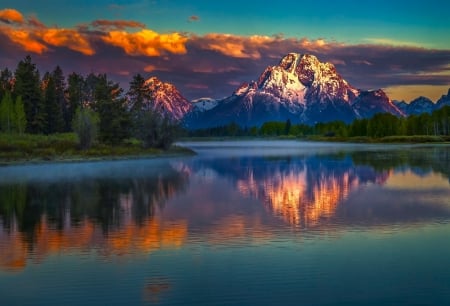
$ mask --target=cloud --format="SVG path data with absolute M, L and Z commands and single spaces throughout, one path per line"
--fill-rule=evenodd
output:
M 111 31 L 101 38 L 103 41 L 114 46 L 122 48 L 128 55 L 137 56 L 137 55 L 154 56 L 159 56 L 165 51 L 176 54 L 185 54 L 187 51 L 185 45 L 187 38 L 178 33 L 160 34 L 148 29 L 142 29 L 140 32 L 130 33 L 123 31 Z
M 24 18 L 22 14 L 18 11 L 14 9 L 7 8 L 5 9 L 0 10 L 0 21 L 6 23 L 16 23 L 20 24 L 24 23 Z
M 123 30 L 127 28 L 146 28 L 145 24 L 142 23 L 137 21 L 125 20 L 96 20 L 91 23 L 91 25 L 95 28 L 99 28 L 104 31 L 111 30 Z
M 53 69 L 55 64 L 59 64 L 67 71 L 74 71 L 84 74 L 92 72 L 105 73 L 126 88 L 131 74 L 142 73 L 145 77 L 156 76 L 166 82 L 174 83 L 189 100 L 203 96 L 221 98 L 231 94 L 239 84 L 257 79 L 267 66 L 276 65 L 283 56 L 290 52 L 309 53 L 318 57 L 320 61 L 334 63 L 339 73 L 352 85 L 362 89 L 391 88 L 395 86 L 432 85 L 437 89 L 449 85 L 450 71 L 450 50 L 434 50 L 410 45 L 378 43 L 351 44 L 304 37 L 294 37 L 255 35 L 248 36 L 231 34 L 209 33 L 202 35 L 181 32 L 161 33 L 145 28 L 143 24 L 136 21 L 118 20 L 94 20 L 73 28 L 48 27 L 33 16 L 24 17 L 18 11 L 13 23 L 10 14 L 0 10 L 0 37 L 2 44 L 0 51 L 0 69 L 6 66 L 11 68 L 25 55 L 30 52 L 36 54 L 33 58 L 43 71 Z
M 14 43 L 20 46 L 23 50 L 39 54 L 42 54 L 43 52 L 49 50 L 47 46 L 35 38 L 27 31 L 23 29 L 15 29 L 0 27 L 0 32 L 2 33 Z
M 392 39 L 386 38 L 366 38 L 365 40 L 369 42 L 369 43 L 381 45 L 395 46 L 399 46 L 418 47 L 423 47 L 423 45 L 415 42 L 409 41 L 405 41 Z
M 193 15 L 189 17 L 188 20 L 190 22 L 196 22 L 200 21 L 200 17 L 196 15 Z
M 77 51 L 85 55 L 91 55 L 95 54 L 95 51 L 91 45 L 88 39 L 83 35 L 74 30 L 70 29 L 63 29 L 51 28 L 40 31 L 36 33 L 46 43 L 52 46 L 62 47 L 66 47 L 72 50 Z

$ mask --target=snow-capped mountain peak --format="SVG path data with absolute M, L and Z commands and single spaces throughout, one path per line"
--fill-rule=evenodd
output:
M 145 101 L 144 106 L 152 108 L 160 112 L 168 115 L 177 120 L 182 119 L 186 114 L 192 110 L 193 106 L 187 99 L 185 99 L 173 84 L 160 81 L 157 77 L 151 77 L 145 81 L 144 85 L 146 90 L 148 99 Z

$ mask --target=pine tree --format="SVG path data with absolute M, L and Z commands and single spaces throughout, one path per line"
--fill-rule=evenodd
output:
M 24 108 L 26 116 L 27 124 L 26 130 L 31 133 L 43 133 L 45 129 L 45 110 L 43 105 L 42 92 L 40 86 L 40 79 L 39 72 L 36 67 L 31 61 L 31 57 L 28 55 L 25 59 L 19 62 L 15 74 L 15 79 L 13 95 L 15 97 L 21 96 L 24 104 Z
M 14 124 L 15 119 L 14 118 L 14 107 L 12 98 L 10 92 L 6 92 L 3 97 L 0 104 L 0 127 L 2 131 L 8 133 L 12 133 L 14 128 L 13 124 Z
M 131 107 L 132 112 L 141 111 L 144 105 L 144 101 L 149 98 L 148 97 L 147 91 L 145 87 L 145 79 L 139 74 L 135 74 L 137 75 L 134 75 L 132 80 L 130 83 L 130 87 L 128 92 L 127 93 L 127 94 Z
M 15 123 L 16 132 L 20 133 L 18 134 L 23 134 L 25 130 L 26 126 L 26 118 L 24 109 L 24 105 L 21 96 L 17 96 L 14 106 L 15 118 L 16 122 Z
M 58 65 L 52 73 L 52 76 L 54 81 L 55 91 L 56 107 L 58 107 L 56 119 L 57 119 L 57 132 L 62 132 L 66 131 L 65 125 L 64 115 L 67 104 L 65 93 L 66 89 L 66 85 L 65 80 L 62 69 Z
M 44 97 L 46 120 L 46 124 L 45 131 L 47 134 L 51 134 L 64 131 L 63 130 L 64 125 L 61 106 L 57 99 L 57 90 L 54 77 L 50 73 L 45 73 L 43 80 L 42 85 L 44 93 Z
M 125 107 L 125 100 L 122 96 L 123 90 L 119 85 L 119 84 L 108 81 L 106 75 L 98 75 L 98 81 L 95 88 L 94 97 L 95 105 L 94 103 L 94 108 L 97 112 L 100 120 L 99 129 L 99 136 L 102 141 L 114 144 L 120 143 L 124 139 L 129 136 L 129 127 L 130 123 L 128 114 Z
M 72 128 L 72 122 L 77 109 L 81 107 L 83 102 L 83 90 L 85 86 L 85 82 L 84 78 L 80 75 L 76 73 L 71 73 L 68 77 L 67 99 L 63 114 L 65 123 L 65 127 L 66 131 L 70 131 Z

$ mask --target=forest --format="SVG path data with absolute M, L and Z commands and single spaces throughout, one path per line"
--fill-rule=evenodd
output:
M 14 72 L 6 68 L 0 71 L 0 130 L 3 135 L 19 135 L 24 134 L 47 135 L 76 132 L 80 149 L 88 149 L 97 142 L 107 144 L 111 146 L 122 144 L 124 140 L 132 138 L 139 140 L 144 148 L 153 148 L 168 149 L 172 142 L 178 130 L 178 124 L 167 115 L 161 114 L 143 105 L 146 93 L 143 89 L 145 80 L 139 73 L 131 79 L 129 90 L 125 92 L 118 83 L 109 80 L 106 74 L 98 74 L 90 73 L 87 77 L 73 72 L 66 77 L 58 65 L 52 72 L 45 72 L 42 76 L 29 55 L 22 59 Z
M 398 136 L 427 136 L 428 138 L 415 138 L 419 141 L 435 137 L 438 141 L 447 140 L 450 134 L 450 107 L 446 106 L 429 114 L 413 115 L 404 118 L 385 113 L 379 113 L 369 119 L 358 119 L 349 124 L 339 121 L 323 123 L 318 123 L 314 125 L 294 124 L 289 120 L 285 122 L 266 122 L 260 127 L 243 127 L 233 123 L 224 126 L 190 131 L 182 129 L 180 123 L 174 121 L 168 114 L 161 114 L 143 102 L 151 99 L 149 93 L 145 86 L 145 79 L 139 74 L 134 75 L 126 92 L 119 84 L 110 80 L 106 74 L 89 73 L 86 77 L 72 71 L 66 78 L 60 66 L 56 66 L 53 71 L 44 73 L 42 77 L 30 56 L 26 56 L 17 66 L 14 72 L 5 67 L 0 73 L 0 132 L 3 137 L 15 135 L 76 135 L 78 149 L 87 150 L 97 144 L 104 144 L 113 147 L 123 145 L 134 139 L 144 148 L 168 149 L 178 136 L 199 137 L 237 137 L 241 136 L 254 137 L 324 137 L 332 139 L 381 139 Z

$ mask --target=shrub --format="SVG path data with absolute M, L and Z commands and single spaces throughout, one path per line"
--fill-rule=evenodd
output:
M 98 125 L 99 121 L 98 117 L 96 113 L 90 109 L 86 108 L 82 108 L 77 110 L 73 122 L 73 128 L 78 138 L 79 147 L 83 150 L 90 148 L 95 141 L 97 137 L 98 131 Z

